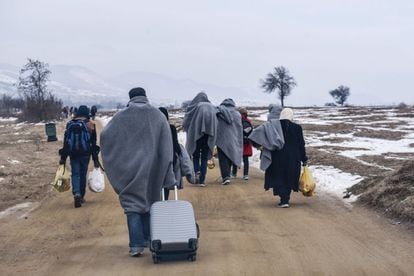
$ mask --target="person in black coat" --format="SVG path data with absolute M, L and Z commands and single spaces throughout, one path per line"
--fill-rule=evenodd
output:
M 292 190 L 297 192 L 299 188 L 299 181 L 301 170 L 301 162 L 304 167 L 307 162 L 308 158 L 306 155 L 305 144 L 302 127 L 299 125 L 293 122 L 293 111 L 289 108 L 284 108 L 280 116 L 280 120 L 283 132 L 285 142 L 284 147 L 280 150 L 276 150 L 272 152 L 272 162 L 265 172 L 265 190 L 273 189 L 273 195 L 279 195 L 280 199 L 279 207 L 288 208 L 289 206 L 290 195 Z
M 169 124 L 170 126 L 171 133 L 172 137 L 173 149 L 173 165 L 174 167 L 177 161 L 177 156 L 180 156 L 181 154 L 181 148 L 178 141 L 178 137 L 176 128 L 173 124 Z M 167 121 L 169 121 L 169 115 L 167 109 L 163 107 L 160 107 L 159 109 L 166 117 Z M 169 196 L 169 189 L 165 188 L 164 191 L 165 200 L 168 200 Z

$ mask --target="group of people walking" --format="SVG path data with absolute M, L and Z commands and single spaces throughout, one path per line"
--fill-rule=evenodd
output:
M 306 164 L 305 144 L 301 127 L 293 121 L 293 110 L 274 105 L 270 107 L 268 121 L 254 129 L 246 109 L 237 109 L 235 102 L 231 99 L 225 99 L 218 107 L 213 105 L 204 92 L 198 93 L 186 108 L 182 129 L 186 132 L 186 147 L 178 143 L 177 131 L 174 125 L 169 123 L 169 114 L 165 108 L 157 108 L 149 104 L 145 89 L 139 87 L 129 90 L 130 100 L 126 108 L 116 113 L 100 134 L 103 164 L 108 178 L 118 196 L 127 218 L 130 252 L 130 256 L 140 256 L 149 243 L 149 211 L 152 204 L 161 199 L 161 190 L 164 197 L 168 199 L 170 189 L 183 187 L 182 177 L 186 178 L 188 182 L 204 187 L 206 183 L 207 163 L 212 157 L 216 146 L 223 186 L 229 184 L 243 161 L 243 179 L 248 181 L 249 156 L 253 155 L 253 146 L 261 150 L 261 169 L 265 171 L 265 190 L 273 188 L 273 194 L 280 196 L 279 207 L 288 208 L 291 190 L 297 191 L 301 166 Z M 82 174 L 86 169 L 92 155 L 95 167 L 99 166 L 97 155 L 100 149 L 96 145 L 96 131 L 85 111 L 86 107 L 80 106 L 73 121 L 81 121 L 86 124 L 91 142 L 89 151 L 79 156 L 70 154 L 70 150 L 67 145 L 60 151 L 62 164 L 68 155 L 71 159 L 73 192 L 75 201 L 75 207 L 79 207 L 84 201 L 86 178 Z M 70 139 L 68 122 L 65 140 Z

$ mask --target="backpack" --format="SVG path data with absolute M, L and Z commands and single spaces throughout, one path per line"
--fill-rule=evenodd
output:
M 244 144 L 245 143 L 249 142 L 248 141 L 248 139 L 247 139 L 249 135 L 250 135 L 253 130 L 253 128 L 252 124 L 248 121 L 244 119 L 242 119 L 243 135 Z
M 70 156 L 76 156 L 89 154 L 91 149 L 90 133 L 86 124 L 84 120 L 73 120 L 68 123 L 66 130 L 65 141 L 65 147 L 67 151 Z

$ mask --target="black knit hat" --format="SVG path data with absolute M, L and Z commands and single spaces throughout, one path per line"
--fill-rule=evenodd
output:
M 136 87 L 138 88 L 134 88 L 129 91 L 129 98 L 131 99 L 137 96 L 146 96 L 146 93 L 144 89 L 140 87 Z
M 80 105 L 76 113 L 76 117 L 82 117 L 89 118 L 89 108 L 85 105 Z
M 168 121 L 169 117 L 167 109 L 163 107 L 160 107 L 159 109 L 166 117 Z

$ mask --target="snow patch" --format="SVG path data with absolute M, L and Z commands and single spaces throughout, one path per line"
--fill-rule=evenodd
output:
M 360 182 L 364 178 L 360 176 L 348 173 L 342 171 L 338 169 L 331 166 L 310 166 L 310 169 L 314 178 L 316 182 L 316 192 L 321 192 L 332 195 L 338 197 L 343 197 L 346 191 L 346 189 Z M 351 201 L 356 199 L 355 198 L 351 198 Z
M 0 219 L 2 219 L 14 214 L 18 214 L 20 216 L 17 218 L 23 218 L 27 216 L 28 214 L 39 206 L 39 203 L 35 202 L 24 202 L 26 203 L 21 203 L 11 207 L 1 212 L 0 213 Z
M 102 127 L 105 127 L 109 122 L 112 118 L 113 117 L 107 116 L 100 116 L 102 117 L 97 117 L 96 120 L 100 122 L 102 125 Z
M 17 120 L 19 118 L 14 117 L 10 117 L 4 118 L 6 117 L 0 117 L 0 122 L 13 122 Z

